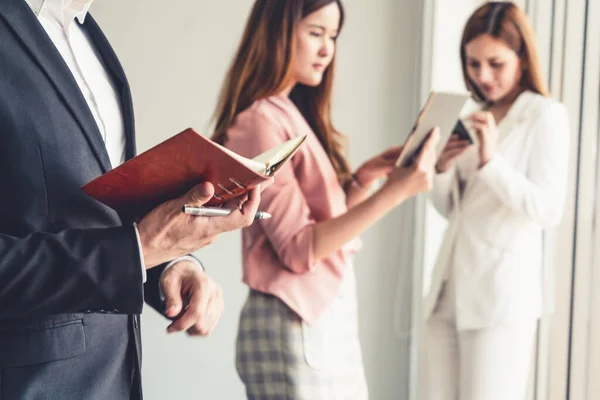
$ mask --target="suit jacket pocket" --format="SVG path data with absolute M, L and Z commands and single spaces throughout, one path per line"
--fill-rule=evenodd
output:
M 27 330 L 16 329 L 0 331 L 0 367 L 16 367 L 43 363 L 75 357 L 84 353 L 86 348 L 84 329 L 81 318 L 60 323 L 49 327 Z

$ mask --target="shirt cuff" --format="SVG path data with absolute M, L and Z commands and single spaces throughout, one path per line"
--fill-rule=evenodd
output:
M 140 264 L 142 269 L 142 273 L 143 283 L 145 283 L 147 279 L 146 267 L 145 266 L 142 247 L 138 228 L 137 223 L 134 222 L 133 225 L 137 240 L 140 258 Z
M 175 259 L 168 263 L 164 270 L 163 269 L 163 274 L 169 268 L 179 262 L 184 261 L 190 261 L 197 265 L 200 269 L 205 270 L 203 265 L 194 257 L 190 255 L 186 255 Z

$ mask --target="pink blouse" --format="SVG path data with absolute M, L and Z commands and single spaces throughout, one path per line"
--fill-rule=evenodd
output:
M 315 322 L 338 293 L 343 275 L 352 255 L 362 246 L 358 237 L 349 242 L 339 250 L 320 260 L 314 260 L 312 244 L 315 223 L 341 215 L 347 211 L 345 192 L 338 181 L 335 171 L 317 137 L 292 101 L 287 96 L 279 95 L 257 101 L 249 108 L 238 115 L 233 126 L 228 131 L 227 147 L 243 156 L 251 158 L 292 138 L 303 135 L 308 137 L 293 158 L 276 173 L 274 184 L 263 192 L 259 209 L 272 214 L 271 219 L 257 221 L 242 231 L 243 257 L 243 280 L 250 288 L 276 296 L 284 302 L 309 325 Z

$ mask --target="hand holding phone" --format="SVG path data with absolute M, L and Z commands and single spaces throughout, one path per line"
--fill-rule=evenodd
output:
M 475 143 L 473 138 L 462 122 L 459 119 L 453 130 L 452 135 L 446 144 L 438 159 L 435 167 L 437 173 L 443 173 L 449 170 L 456 158 L 457 158 L 468 148 Z
M 474 140 L 461 120 L 459 119 L 454 127 L 452 131 L 452 134 L 457 136 L 459 140 L 465 140 L 472 144 L 474 143 Z

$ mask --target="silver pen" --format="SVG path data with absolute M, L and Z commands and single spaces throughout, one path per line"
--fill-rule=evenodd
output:
M 182 210 L 185 214 L 199 216 L 205 216 L 209 217 L 224 216 L 228 215 L 233 211 L 229 209 L 209 207 L 195 207 L 184 205 Z M 269 213 L 262 211 L 257 211 L 254 218 L 256 220 L 268 219 L 272 217 Z

